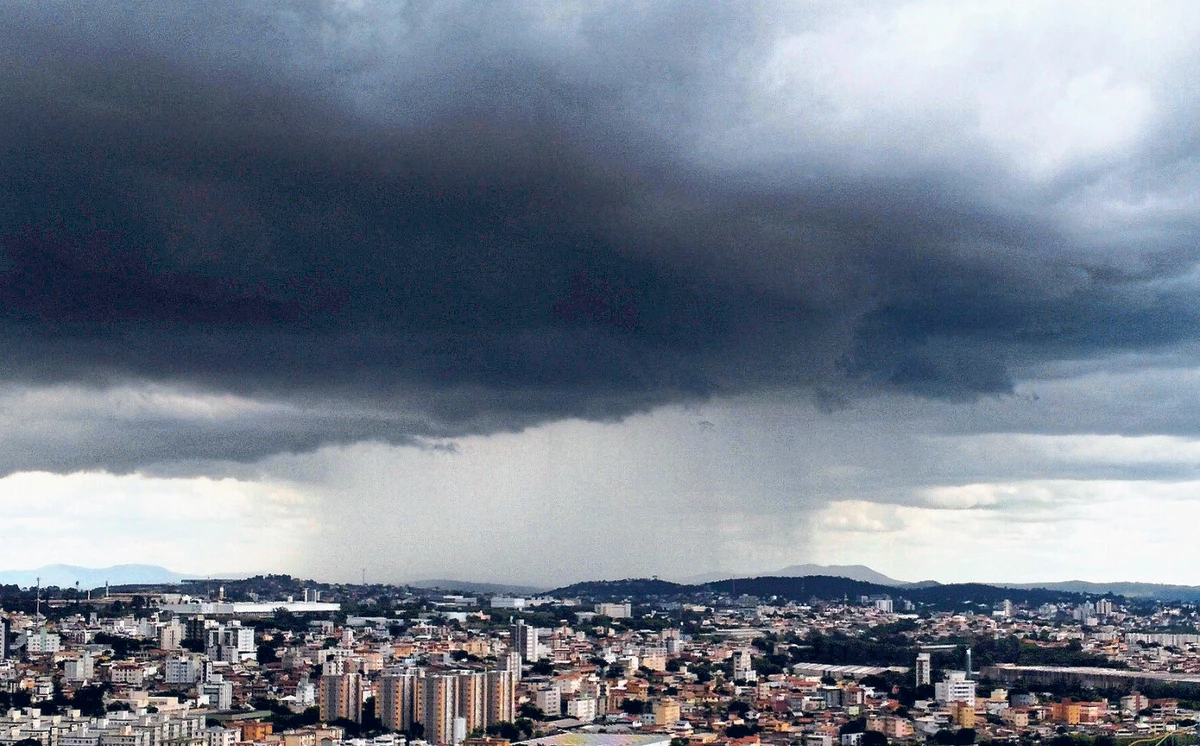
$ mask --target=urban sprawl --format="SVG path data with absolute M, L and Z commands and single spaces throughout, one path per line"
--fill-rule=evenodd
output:
M 1013 599 L 957 604 L 914 601 L 903 592 L 799 599 L 737 591 L 735 586 L 677 592 L 653 581 L 584 584 L 530 596 L 381 585 L 328 585 L 272 575 L 245 580 L 187 581 L 183 585 L 109 589 L 1 588 L 0 600 L 0 746 L 337 746 L 504 745 L 532 741 L 544 746 L 685 746 L 689 744 L 811 746 L 961 745 L 987 741 L 1078 746 L 1193 743 L 1200 698 L 1200 636 L 1194 604 L 1013 591 Z

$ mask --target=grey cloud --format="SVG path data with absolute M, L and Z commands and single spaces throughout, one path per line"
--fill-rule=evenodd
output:
M 889 149 L 887 129 L 847 135 L 797 88 L 808 133 L 752 123 L 778 101 L 756 76 L 786 34 L 821 31 L 850 11 L 776 10 L 774 4 L 611 6 L 572 13 L 534 4 L 250 3 L 225 1 L 136 4 L 16 3 L 0 8 L 0 39 L 15 69 L 0 85 L 0 375 L 15 386 L 82 386 L 101 391 L 142 384 L 233 395 L 286 408 L 207 423 L 163 423 L 172 436 L 148 443 L 156 423 L 139 423 L 103 449 L 72 447 L 67 436 L 43 433 L 9 468 L 125 467 L 180 458 L 253 460 L 273 452 L 374 439 L 398 443 L 516 429 L 560 418 L 612 419 L 661 405 L 757 391 L 799 390 L 838 400 L 884 391 L 958 400 L 1005 392 L 1045 363 L 1175 347 L 1196 337 L 1195 220 L 1186 214 L 1128 244 L 1106 245 L 1110 233 L 1082 230 L 1077 210 L 1103 202 L 1105 178 L 1120 180 L 1131 198 L 1178 190 L 1185 173 L 1128 186 L 1137 145 L 1107 166 L 1046 183 L 1019 175 L 952 116 L 917 138 L 933 155 L 923 161 L 898 143 L 884 165 L 863 170 L 862 159 Z M 1153 175 L 1177 169 L 1186 153 L 1159 149 Z M 768 142 L 737 155 L 743 126 Z M 1168 121 L 1166 135 L 1192 136 Z

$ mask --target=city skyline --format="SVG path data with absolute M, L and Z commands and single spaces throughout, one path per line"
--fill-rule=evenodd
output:
M 0 41 L 13 63 L 0 96 L 0 507 L 5 515 L 0 567 L 149 563 L 184 572 L 283 572 L 332 580 L 449 578 L 554 586 L 584 579 L 750 573 L 802 563 L 864 565 L 906 580 L 1038 582 L 1070 579 L 1200 584 L 1200 396 L 1200 89 L 1200 13 L 1192 3 L 691 3 L 607 3 L 171 0 L 155 3 L 11 3 L 0 6 Z

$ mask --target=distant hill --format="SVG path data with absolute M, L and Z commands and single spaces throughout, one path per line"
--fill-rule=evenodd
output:
M 436 589 L 469 593 L 474 594 L 503 594 L 521 596 L 532 596 L 544 592 L 545 588 L 526 586 L 451 580 L 447 579 L 428 579 L 406 583 L 409 587 L 427 589 Z
M 1082 581 L 1063 581 L 1059 582 L 1028 584 L 998 584 L 1004 587 L 1021 589 L 1038 588 L 1099 595 L 1111 594 L 1131 598 L 1189 602 L 1200 601 L 1200 586 L 1173 585 L 1135 582 L 1118 582 L 1102 583 Z
M 855 601 L 864 596 L 887 596 L 894 599 L 905 598 L 913 602 L 950 610 L 989 608 L 1007 599 L 1017 603 L 1037 605 L 1061 602 L 1080 603 L 1087 597 L 1083 593 L 1041 588 L 1026 589 L 978 584 L 937 584 L 926 586 L 898 587 L 840 577 L 817 575 L 801 577 L 778 577 L 734 578 L 699 584 L 680 584 L 654 579 L 634 579 L 578 583 L 552 591 L 552 595 L 585 598 L 597 601 L 671 599 L 683 601 L 710 598 L 715 595 L 740 596 L 744 595 L 803 603 L 811 600 L 832 601 L 847 599 Z
M 92 589 L 103 587 L 106 582 L 113 586 L 178 583 L 185 575 L 171 571 L 159 566 L 135 564 L 118 565 L 106 568 L 90 568 L 58 564 L 28 570 L 0 571 L 0 585 L 16 585 L 27 587 L 36 585 L 40 576 L 42 586 L 74 587 L 77 581 L 81 589 Z
M 679 581 L 685 584 L 701 584 L 736 578 L 744 578 L 768 576 L 773 577 L 796 577 L 821 576 L 842 577 L 854 580 L 890 586 L 903 586 L 908 584 L 903 581 L 896 580 L 863 565 L 832 565 L 800 564 L 786 567 L 777 571 L 737 575 L 731 575 L 727 573 L 713 572 L 688 577 Z

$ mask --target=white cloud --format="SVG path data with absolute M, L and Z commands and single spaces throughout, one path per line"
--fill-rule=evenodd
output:
M 1029 582 L 1079 579 L 1093 581 L 1142 580 L 1167 583 L 1196 583 L 1190 568 L 1200 561 L 1200 546 L 1194 540 L 1194 527 L 1200 518 L 1200 481 L 1176 482 L 1067 480 L 967 485 L 930 490 L 930 506 L 880 505 L 858 501 L 835 501 L 824 508 L 813 521 L 811 538 L 817 558 L 828 563 L 863 562 L 894 577 L 912 580 L 931 578 L 944 582 Z M 885 535 L 864 529 L 877 525 L 891 527 Z
M 318 528 L 306 510 L 304 495 L 291 488 L 271 482 L 245 482 L 232 479 L 161 479 L 134 475 L 118 476 L 102 473 L 53 474 L 42 472 L 21 472 L 0 479 L 0 511 L 4 516 L 4 541 L 0 543 L 0 569 L 25 569 L 59 562 L 98 567 L 124 563 L 158 564 L 176 571 L 203 574 L 226 571 L 287 570 L 305 550 Z

